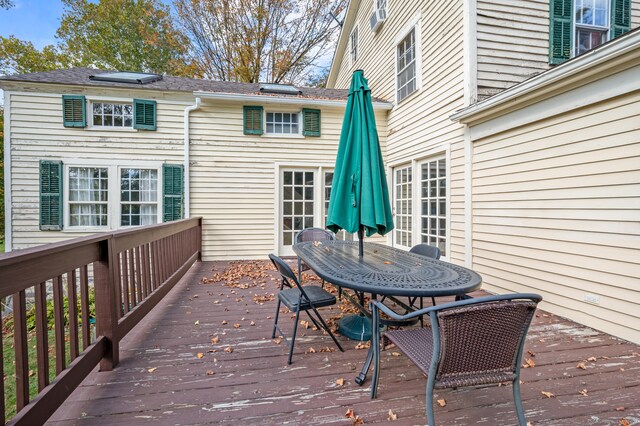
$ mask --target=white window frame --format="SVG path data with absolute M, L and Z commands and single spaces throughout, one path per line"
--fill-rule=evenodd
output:
M 156 223 L 162 223 L 162 187 L 163 177 L 162 162 L 150 161 L 145 161 L 119 162 L 116 164 L 112 161 L 72 158 L 62 159 L 63 165 L 63 232 L 73 233 L 78 232 L 101 232 L 119 229 L 127 229 L 136 226 L 121 226 L 121 207 L 122 205 L 120 197 L 120 172 L 122 168 L 143 169 L 153 169 L 157 170 L 158 187 L 157 208 L 157 218 Z M 69 173 L 69 169 L 74 167 L 103 168 L 107 168 L 108 180 L 107 226 L 70 226 Z
M 282 203 L 283 199 L 283 175 L 285 171 L 310 171 L 314 173 L 314 215 L 313 226 L 318 227 L 325 228 L 324 217 L 325 202 L 324 191 L 324 172 L 329 171 L 333 171 L 335 165 L 327 163 L 319 164 L 318 163 L 288 162 L 276 163 L 274 170 L 275 175 L 274 220 L 274 251 L 281 256 L 286 256 L 295 255 L 290 246 L 284 246 L 282 241 L 283 219 Z
M 84 130 L 93 131 L 125 132 L 137 132 L 140 130 L 133 128 L 133 121 L 131 127 L 121 127 L 97 125 L 93 125 L 93 103 L 100 103 L 123 104 L 129 104 L 133 105 L 133 98 L 111 97 L 87 96 L 88 105 L 87 106 L 87 126 Z
M 607 10 L 607 14 L 605 20 L 607 24 L 606 26 L 587 25 L 583 24 L 577 24 L 576 20 L 577 0 L 572 0 L 573 3 L 571 20 L 572 24 L 572 35 L 573 41 L 571 44 L 571 57 L 575 57 L 577 53 L 576 45 L 578 41 L 577 36 L 577 30 L 580 28 L 597 30 L 605 32 L 605 39 L 602 44 L 605 43 L 611 39 L 611 4 L 610 0 L 606 0 Z
M 349 37 L 350 53 L 349 58 L 350 56 L 350 66 L 354 66 L 357 61 L 358 57 L 359 39 L 359 28 L 357 24 L 351 32 Z
M 421 15 L 418 14 L 400 31 L 394 41 L 394 89 L 395 87 L 394 95 L 396 106 L 406 102 L 404 101 L 413 97 L 421 91 L 422 85 L 422 62 L 421 21 Z M 415 32 L 415 47 L 416 89 L 400 101 L 398 97 L 398 75 L 400 70 L 398 68 L 398 58 L 397 54 L 399 45 L 413 29 Z
M 269 109 L 264 108 L 263 114 L 264 132 L 262 136 L 269 138 L 284 138 L 303 139 L 303 125 L 302 110 L 300 109 L 287 108 Z M 298 133 L 269 133 L 267 130 L 267 113 L 272 113 L 297 114 L 298 120 Z

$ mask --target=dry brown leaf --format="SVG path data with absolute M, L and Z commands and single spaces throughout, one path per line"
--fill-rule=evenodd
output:
M 446 405 L 446 400 L 444 399 L 438 399 L 437 402 L 440 407 L 445 407 Z
M 353 409 L 349 408 L 345 414 L 345 417 L 348 418 L 355 418 L 355 415 Z
M 195 325 L 199 325 L 200 324 L 199 320 L 196 320 L 194 324 Z
M 231 347 L 226 347 L 224 350 L 224 352 L 231 353 L 233 352 L 233 348 Z
M 250 326 L 254 326 L 257 324 L 253 321 L 251 321 L 250 324 Z
M 339 386 L 343 386 L 345 383 L 345 379 L 343 378 L 339 378 L 336 380 L 336 384 Z
M 283 339 L 280 335 L 279 337 L 278 337 L 274 339 L 273 340 L 274 343 L 280 345 L 282 343 Z
M 528 357 L 525 361 L 525 365 L 524 363 L 522 367 L 525 368 L 531 368 L 535 367 L 535 362 L 533 359 L 529 358 Z
M 356 350 L 365 349 L 369 349 L 370 345 L 370 341 L 365 341 L 367 342 L 362 342 L 358 343 L 355 347 Z
M 617 407 L 614 409 L 617 411 L 624 411 L 625 409 L 625 407 L 621 406 Z
M 234 329 L 235 327 L 236 329 L 241 327 L 241 324 L 237 323 L 234 323 L 233 325 Z
M 531 357 L 535 357 L 535 353 L 531 351 L 527 351 L 528 353 Z
M 225 325 L 229 323 L 225 320 L 224 320 L 220 323 L 223 325 Z
M 355 419 L 353 420 L 352 425 L 356 426 L 365 424 L 364 423 L 364 419 L 363 419 L 359 416 L 356 415 Z
M 395 357 L 399 357 L 401 354 L 398 352 L 392 352 L 391 355 Z
M 215 372 L 210 370 L 205 373 L 209 376 L 215 375 Z
M 553 393 L 544 391 L 541 391 L 542 394 L 548 398 L 552 398 L 556 396 Z
M 384 261 L 383 263 L 389 265 L 387 264 L 392 264 L 392 262 L 388 261 Z
M 390 409 L 388 413 L 388 421 L 394 421 L 398 418 L 396 413 L 395 413 Z
M 157 367 L 154 367 L 147 370 L 149 373 L 152 373 L 157 370 Z
M 526 423 L 526 426 L 533 426 L 533 423 L 529 421 Z
M 202 353 L 197 353 L 197 358 L 200 359 L 204 357 L 204 354 Z
M 579 393 L 584 396 L 588 396 L 588 392 L 587 389 L 582 389 Z
M 220 337 L 217 335 L 215 336 L 211 339 L 211 343 L 214 344 L 215 344 L 219 343 Z
M 310 348 L 306 351 L 304 352 L 307 353 L 316 353 L 316 350 L 312 347 Z
M 598 361 L 597 360 L 597 358 L 592 356 L 592 357 L 587 358 L 587 361 L 594 362 Z
M 625 418 L 622 418 L 620 421 L 620 425 L 623 426 L 630 426 L 630 425 L 629 421 Z
M 580 369 L 586 370 L 586 366 L 584 362 L 578 363 L 576 367 Z
M 301 325 L 306 329 L 308 329 L 310 325 L 308 321 L 302 320 L 300 320 L 300 325 Z

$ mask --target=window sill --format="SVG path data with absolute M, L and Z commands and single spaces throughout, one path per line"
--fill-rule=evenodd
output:
M 261 135 L 266 138 L 283 139 L 305 139 L 305 136 L 301 134 L 270 134 L 264 133 L 266 134 Z
M 61 232 L 66 233 L 97 233 L 113 231 L 114 230 L 108 227 L 87 227 L 65 226 Z
M 139 130 L 132 127 L 125 127 L 103 126 L 87 126 L 85 129 L 89 131 L 96 131 L 117 132 L 138 132 Z
M 394 109 L 406 105 L 408 101 L 414 98 L 421 92 L 421 88 L 417 88 L 415 91 L 408 95 L 406 97 L 399 101 L 396 100 L 396 104 L 394 105 Z

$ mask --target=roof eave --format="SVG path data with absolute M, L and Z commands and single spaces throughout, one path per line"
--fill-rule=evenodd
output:
M 601 48 L 592 51 L 526 80 L 487 99 L 457 111 L 449 117 L 451 120 L 465 124 L 481 121 L 490 116 L 500 115 L 531 103 L 532 99 L 542 97 L 546 94 L 556 93 L 563 88 L 573 84 L 583 76 L 585 71 L 598 67 L 601 71 L 620 65 L 621 61 L 630 62 L 632 52 L 640 56 L 640 32 L 635 32 L 611 42 Z
M 336 67 L 336 59 L 342 57 L 347 44 L 348 36 L 353 25 L 354 18 L 357 16 L 357 10 L 360 4 L 360 0 L 350 0 L 345 14 L 345 18 L 342 25 L 338 41 L 332 60 L 331 66 L 327 80 L 327 87 L 332 88 L 335 84 L 339 70 L 339 65 Z

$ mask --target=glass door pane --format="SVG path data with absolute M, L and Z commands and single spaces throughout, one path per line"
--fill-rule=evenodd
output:
M 394 240 L 394 245 L 409 248 L 412 246 L 412 170 L 410 165 L 405 167 L 395 169 L 394 174 L 394 199 L 395 217 Z
M 283 170 L 282 180 L 281 217 L 282 221 L 281 232 L 281 254 L 292 254 L 291 246 L 294 244 L 296 234 L 303 229 L 314 226 L 315 198 L 315 171 L 293 170 Z
M 326 228 L 331 190 L 332 186 L 333 175 L 333 171 L 324 171 L 324 189 L 323 191 L 324 201 L 323 222 L 321 227 Z M 335 234 L 338 240 L 346 240 L 351 241 L 354 239 L 354 235 L 342 230 Z
M 447 226 L 446 198 L 447 194 L 446 177 L 446 159 L 440 158 L 426 162 L 421 165 L 421 173 L 420 182 L 421 194 L 420 198 L 421 210 L 421 215 L 420 242 L 435 246 L 440 249 L 442 257 L 446 257 L 446 232 Z

